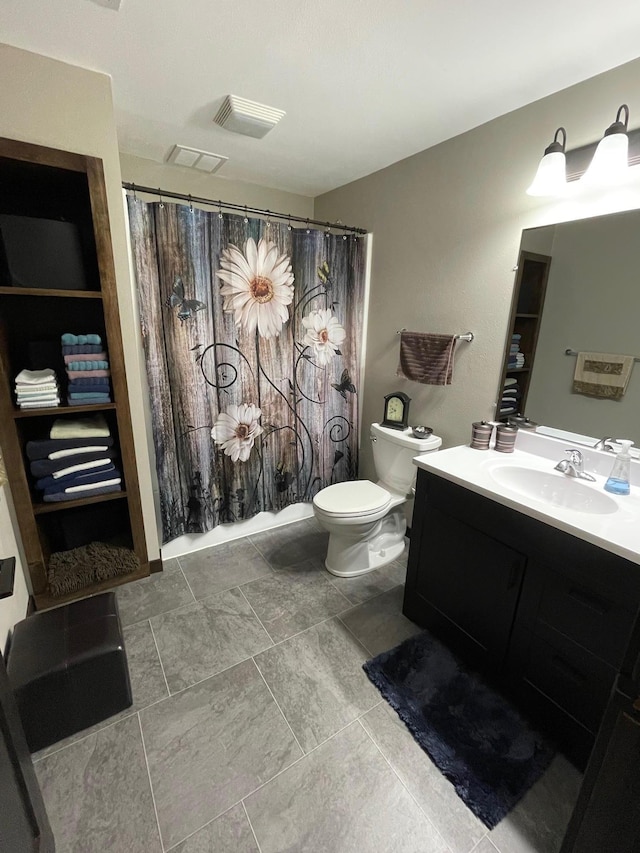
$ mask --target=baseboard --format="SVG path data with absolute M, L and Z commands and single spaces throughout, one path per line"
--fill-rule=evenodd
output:
M 149 561 L 149 566 L 150 574 L 157 573 L 162 571 L 162 560 L 159 558 L 154 560 Z

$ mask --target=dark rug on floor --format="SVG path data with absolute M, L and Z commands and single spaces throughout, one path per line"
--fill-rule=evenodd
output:
M 511 704 L 461 665 L 446 647 L 425 631 L 365 663 L 364 668 L 369 678 L 399 715 L 415 739 L 454 787 L 457 793 L 473 813 L 490 829 L 497 825 L 542 774 L 553 756 L 553 749 L 524 719 Z

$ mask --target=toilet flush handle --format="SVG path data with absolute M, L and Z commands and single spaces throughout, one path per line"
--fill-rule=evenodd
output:
M 370 436 L 371 441 L 373 442 L 377 442 L 377 440 L 378 440 L 376 436 Z

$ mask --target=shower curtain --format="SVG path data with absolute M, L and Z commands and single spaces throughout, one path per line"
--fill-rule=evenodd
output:
M 187 205 L 151 203 L 128 196 L 129 216 L 151 406 L 161 511 L 163 544 L 185 533 L 204 533 L 219 524 L 249 518 L 261 511 L 277 511 L 293 503 L 310 501 L 319 489 L 358 476 L 358 383 L 363 326 L 365 239 L 308 228 L 295 229 L 285 223 L 200 210 Z

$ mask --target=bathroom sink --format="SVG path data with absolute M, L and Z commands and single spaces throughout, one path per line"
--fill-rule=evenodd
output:
M 597 485 L 587 485 L 574 478 L 567 477 L 563 475 L 514 465 L 501 465 L 493 468 L 490 473 L 496 483 L 535 500 L 557 507 L 561 507 L 579 512 L 602 515 L 616 512 L 618 508 L 616 501 L 599 489 Z

